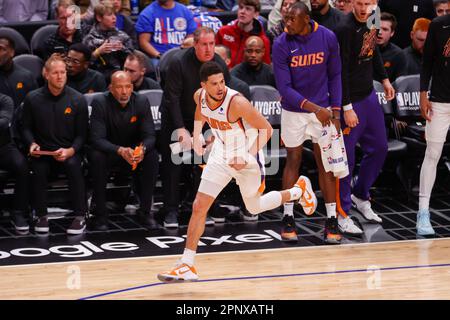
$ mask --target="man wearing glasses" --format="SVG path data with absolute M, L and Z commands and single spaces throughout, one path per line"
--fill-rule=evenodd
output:
M 65 59 L 67 66 L 68 81 L 67 85 L 83 94 L 88 93 L 101 92 L 106 91 L 107 87 L 105 78 L 100 72 L 90 69 L 89 67 L 91 56 L 90 50 L 82 43 L 78 43 L 71 46 Z

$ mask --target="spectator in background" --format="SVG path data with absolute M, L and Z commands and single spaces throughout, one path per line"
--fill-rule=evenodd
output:
M 88 47 L 81 43 L 78 43 L 71 46 L 67 55 L 66 59 L 68 80 L 67 85 L 83 94 L 97 92 L 102 92 L 107 89 L 107 85 L 104 76 L 99 72 L 89 68 L 91 56 L 91 52 Z
M 123 4 L 123 0 L 96 0 L 91 2 L 90 8 L 95 8 L 95 5 L 103 4 L 111 5 L 114 9 L 116 17 L 116 29 L 123 31 L 130 36 L 133 41 L 133 45 L 136 47 L 138 45 L 134 22 L 129 18 L 129 14 L 127 15 L 122 13 Z M 95 19 L 93 13 L 87 12 L 82 21 L 91 26 L 95 24 Z
M 80 8 L 80 12 L 82 18 L 90 5 L 91 0 L 73 0 L 74 4 Z M 50 9 L 50 19 L 56 19 L 56 10 L 59 0 L 51 0 Z
M 74 12 L 70 7 L 75 3 L 71 0 L 58 0 L 56 11 L 58 23 L 58 29 L 45 41 L 43 57 L 45 60 L 54 53 L 59 53 L 65 55 L 69 51 L 69 47 L 73 44 L 82 42 L 83 38 L 89 31 L 87 25 L 81 22 L 81 28 L 77 29 L 75 24 L 72 19 L 73 19 Z
M 133 85 L 133 90 L 136 91 L 156 89 L 161 89 L 160 85 L 154 80 L 145 76 L 146 71 L 145 62 L 145 56 L 142 52 L 135 50 L 134 52 L 129 54 L 125 61 L 123 70 L 129 74 Z
M 250 102 L 251 100 L 250 90 L 248 84 L 238 78 L 234 76 L 230 73 L 230 81 L 228 86 L 232 89 L 237 91 L 244 95 Z M 231 62 L 231 52 L 229 48 L 223 45 L 216 45 L 215 48 L 215 53 L 219 55 L 226 64 L 228 68 Z
M 413 1 L 409 0 L 380 0 L 379 5 L 381 12 L 387 12 L 392 14 L 396 17 L 398 24 L 397 29 L 392 41 L 402 49 L 406 47 L 410 44 L 410 34 L 416 20 L 420 18 L 425 18 L 431 20 L 435 17 L 435 12 L 433 4 L 433 0 L 417 0 Z
M 118 5 L 114 4 L 112 5 L 115 7 L 119 8 L 118 13 L 125 16 L 129 16 L 131 12 L 130 4 L 130 0 L 90 0 L 89 5 L 86 10 L 82 17 L 84 20 L 89 20 L 94 18 L 94 10 L 97 5 L 107 1 L 109 1 L 112 3 L 118 2 L 119 4 Z M 118 27 L 120 31 L 121 29 L 120 28 Z
M 335 8 L 336 8 L 345 14 L 352 12 L 353 8 L 353 0 L 333 0 L 333 4 Z
M 431 20 L 424 18 L 420 18 L 416 20 L 410 33 L 411 45 L 403 50 L 405 55 L 406 63 L 406 69 L 405 74 L 408 75 L 416 74 L 420 74 L 422 61 L 423 53 L 424 46 L 428 31 Z
M 95 13 L 96 23 L 87 36 L 83 39 L 83 43 L 93 52 L 92 57 L 94 61 L 94 68 L 104 74 L 105 79 L 109 79 L 113 72 L 116 71 L 121 70 L 127 55 L 134 49 L 132 40 L 125 32 L 121 31 L 116 28 L 116 17 L 114 9 L 111 5 L 105 5 L 101 4 L 95 7 Z
M 86 141 L 88 125 L 88 107 L 84 96 L 75 90 L 66 86 L 66 65 L 63 59 L 58 55 L 54 54 L 46 62 L 43 72 L 44 77 L 47 81 L 47 85 L 29 93 L 24 100 L 23 115 L 24 130 L 23 135 L 30 154 L 32 156 L 31 165 L 33 171 L 32 182 L 32 193 L 34 197 L 33 206 L 38 217 L 35 227 L 36 232 L 49 233 L 49 228 L 47 204 L 47 190 L 48 174 L 62 168 L 68 176 L 71 203 L 75 218 L 67 230 L 68 234 L 82 234 L 86 228 L 85 219 L 87 207 L 81 152 Z M 49 151 L 56 153 L 52 156 L 40 156 L 35 151 Z
M 435 9 L 436 16 L 443 16 L 447 14 L 450 14 L 450 1 L 448 0 L 434 0 L 433 4 Z
M 185 38 L 191 35 L 196 30 L 197 25 L 190 10 L 185 6 L 172 0 L 159 0 L 154 2 L 142 11 L 139 16 L 136 26 L 136 30 L 138 34 L 140 48 L 153 59 L 152 62 L 156 67 L 162 54 L 171 49 L 180 46 Z
M 187 7 L 191 10 L 192 14 L 193 12 L 194 19 L 197 24 L 197 27 L 202 27 L 200 26 L 208 27 L 214 30 L 215 33 L 217 33 L 219 29 L 223 26 L 222 22 L 218 17 L 214 16 L 211 15 L 207 12 L 202 11 L 197 7 L 191 5 Z
M 108 224 L 106 206 L 106 186 L 109 174 L 113 168 L 117 168 L 128 176 L 132 175 L 136 182 L 140 203 L 136 218 L 147 227 L 154 228 L 158 226 L 151 213 L 153 191 L 158 173 L 158 155 L 155 149 L 155 136 L 154 123 L 149 102 L 145 96 L 134 93 L 130 75 L 122 70 L 112 75 L 110 90 L 101 95 L 92 102 L 92 113 L 90 121 L 90 142 L 91 148 L 90 157 L 93 186 L 93 201 L 95 205 L 95 229 L 104 231 L 108 229 Z M 142 145 L 142 153 L 134 154 L 135 148 Z
M 116 17 L 116 28 L 119 30 L 123 31 L 130 36 L 130 37 L 133 41 L 134 46 L 137 47 L 138 45 L 136 31 L 134 22 L 129 18 L 129 14 L 127 15 L 123 13 L 124 3 L 128 3 L 128 11 L 129 9 L 129 0 L 128 1 L 118 0 L 112 0 L 112 4 L 115 11 Z
M 281 12 L 284 0 L 277 0 L 273 8 L 269 14 L 268 21 L 268 26 L 267 28 L 268 30 L 276 27 L 282 20 L 282 14 Z M 310 1 L 308 0 L 299 0 L 307 5 L 310 10 Z
M 48 14 L 48 0 L 2 0 L 0 3 L 0 23 L 17 22 L 42 21 L 47 20 Z
M 259 37 L 255 36 L 251 36 L 245 41 L 244 61 L 236 66 L 231 70 L 231 74 L 236 77 L 245 82 L 250 86 L 255 85 L 268 85 L 276 88 L 272 67 L 263 62 L 263 58 L 265 54 L 265 49 L 263 40 Z
M 18 150 L 11 137 L 10 124 L 12 121 L 15 107 L 12 99 L 4 94 L 0 94 L 0 168 L 12 173 L 15 179 L 13 202 L 11 216 L 11 221 L 17 232 L 29 232 L 29 225 L 27 219 L 29 212 L 29 192 L 28 187 L 29 171 L 27 161 L 22 153 Z
M 257 20 L 260 10 L 260 4 L 259 0 L 238 0 L 239 8 L 237 14 L 237 20 L 231 25 L 224 26 L 217 32 L 216 39 L 216 44 L 222 44 L 229 47 L 232 53 L 232 57 L 230 66 L 233 67 L 243 61 L 244 55 L 244 48 L 245 42 L 250 36 L 255 35 L 261 37 L 264 42 L 265 50 L 264 60 L 267 64 L 271 64 L 270 51 L 270 42 L 265 33 L 261 23 Z
M 277 37 L 283 33 L 285 29 L 285 19 L 289 9 L 292 5 L 301 0 L 283 0 L 281 6 L 281 18 L 278 24 L 271 28 L 267 31 L 267 35 L 272 45 L 274 41 L 276 37 Z
M 0 36 L 0 93 L 7 95 L 12 99 L 15 107 L 18 107 L 23 101 L 28 93 L 38 87 L 34 76 L 29 71 L 14 63 L 13 58 L 15 54 L 15 44 L 13 40 L 5 36 Z
M 381 27 L 377 37 L 377 45 L 379 46 L 385 69 L 388 75 L 389 80 L 393 82 L 399 77 L 405 75 L 406 71 L 406 60 L 404 52 L 399 47 L 392 43 L 390 41 L 394 34 L 397 26 L 397 22 L 396 18 L 392 14 L 386 13 L 381 13 Z M 375 72 L 374 79 L 379 82 L 382 80 Z
M 328 0 L 311 0 L 311 18 L 318 23 L 323 26 L 333 31 L 335 30 L 344 15 L 345 14 L 341 11 L 332 7 L 330 5 Z
M 215 5 L 219 12 L 220 11 L 232 11 L 235 6 L 237 2 L 236 0 L 217 0 Z

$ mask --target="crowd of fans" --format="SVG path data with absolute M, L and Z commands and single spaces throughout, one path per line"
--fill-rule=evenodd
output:
M 150 213 L 152 191 L 158 174 L 157 146 L 163 158 L 162 177 L 164 191 L 165 227 L 178 227 L 180 169 L 170 161 L 170 145 L 174 129 L 180 140 L 188 141 L 193 123 L 193 93 L 199 88 L 198 69 L 203 62 L 215 60 L 227 70 L 225 77 L 228 85 L 250 99 L 250 86 L 261 85 L 276 86 L 271 63 L 274 40 L 284 32 L 286 15 L 290 6 L 299 1 L 308 4 L 313 20 L 335 32 L 341 19 L 352 10 L 352 0 L 279 0 L 275 1 L 245 0 L 203 1 L 200 8 L 172 0 L 140 1 L 139 16 L 133 16 L 129 0 L 3 0 L 0 6 L 0 24 L 57 19 L 58 27 L 45 41 L 41 57 L 45 63 L 43 74 L 46 83 L 39 88 L 36 76 L 13 61 L 15 54 L 15 39 L 0 35 L 0 99 L 1 127 L 0 168 L 13 172 L 16 180 L 12 219 L 17 230 L 28 230 L 29 202 L 39 218 L 34 229 L 40 232 L 49 232 L 46 202 L 47 176 L 53 167 L 62 166 L 68 176 L 72 205 L 76 217 L 68 233 L 82 233 L 85 228 L 85 214 L 89 210 L 99 218 L 95 226 L 100 230 L 107 230 L 107 217 L 104 191 L 109 170 L 117 163 L 121 165 L 143 163 L 139 167 L 142 172 L 136 189 L 140 199 L 140 217 L 149 227 L 156 224 Z M 420 73 L 424 44 L 431 21 L 437 16 L 450 14 L 450 0 L 420 0 L 413 6 L 406 0 L 380 0 L 381 20 L 377 41 L 390 82 L 402 76 Z M 162 121 L 161 135 L 157 141 L 150 109 L 145 99 L 139 97 L 139 90 L 162 89 L 164 93 L 161 105 Z M 81 165 L 86 152 L 94 182 L 94 196 L 91 207 L 87 208 Z M 237 9 L 237 19 L 225 25 L 210 12 L 229 11 Z M 88 109 L 83 93 L 105 92 L 93 101 L 91 122 L 88 124 Z M 27 190 L 26 173 L 31 168 L 33 172 L 33 200 Z M 55 152 L 52 157 L 35 154 L 40 150 Z M 114 114 L 106 110 L 109 105 L 121 105 Z M 145 145 L 141 155 L 134 154 L 140 142 Z M 261 10 L 271 9 L 267 19 L 261 16 Z M 9 129 L 7 124 L 13 120 L 18 123 Z M 29 168 L 25 157 L 31 154 Z

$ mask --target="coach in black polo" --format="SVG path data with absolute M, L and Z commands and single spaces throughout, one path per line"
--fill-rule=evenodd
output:
M 47 181 L 49 173 L 62 168 L 67 175 L 72 208 L 76 217 L 67 231 L 70 234 L 80 234 L 86 229 L 85 218 L 87 208 L 84 180 L 81 164 L 82 160 L 81 152 L 84 146 L 87 137 L 88 119 L 88 110 L 87 103 L 83 95 L 66 85 L 67 78 L 65 61 L 58 55 L 54 54 L 47 61 L 44 67 L 43 75 L 47 82 L 45 86 L 29 93 L 24 100 L 23 113 L 23 136 L 32 159 L 31 164 L 33 172 L 32 179 L 32 189 L 34 198 L 33 205 L 39 218 L 35 226 L 35 231 L 45 233 L 49 231 L 47 212 Z M 35 151 L 45 151 L 56 152 L 52 155 L 40 155 Z
M 99 230 L 108 230 L 108 224 L 106 206 L 106 185 L 109 174 L 113 168 L 117 168 L 123 173 L 134 174 L 136 187 L 140 202 L 140 207 L 138 211 L 138 219 L 146 226 L 154 229 L 157 225 L 150 212 L 152 203 L 153 190 L 155 185 L 158 172 L 158 156 L 155 149 L 155 135 L 154 124 L 149 102 L 145 97 L 133 92 L 133 87 L 130 75 L 122 70 L 112 74 L 110 90 L 94 100 L 92 104 L 92 113 L 90 121 L 90 144 L 92 149 L 90 153 L 90 165 L 93 184 L 93 200 L 95 204 L 94 212 L 96 219 L 94 227 Z M 132 151 L 142 143 L 143 151 L 141 155 L 134 155 Z M 136 169 L 132 172 L 132 166 L 136 164 Z

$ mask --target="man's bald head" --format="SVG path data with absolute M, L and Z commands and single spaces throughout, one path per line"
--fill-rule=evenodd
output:
M 251 36 L 246 40 L 245 45 L 246 48 L 252 45 L 253 46 L 257 46 L 261 48 L 264 48 L 264 43 L 262 39 L 260 37 L 256 36 Z
M 116 100 L 120 103 L 122 107 L 125 107 L 128 103 L 130 99 L 131 95 L 133 91 L 133 87 L 131 77 L 127 72 L 123 71 L 117 71 L 112 75 L 111 80 L 110 91 Z
M 118 71 L 114 73 L 113 73 L 111 77 L 111 84 L 114 84 L 115 82 L 122 81 L 129 81 L 131 84 L 131 78 L 129 74 L 127 72 L 123 71 Z
M 264 56 L 265 54 L 265 48 L 263 40 L 260 37 L 256 36 L 252 36 L 247 39 L 245 43 L 244 60 L 248 64 L 253 67 L 258 68 L 262 65 Z

